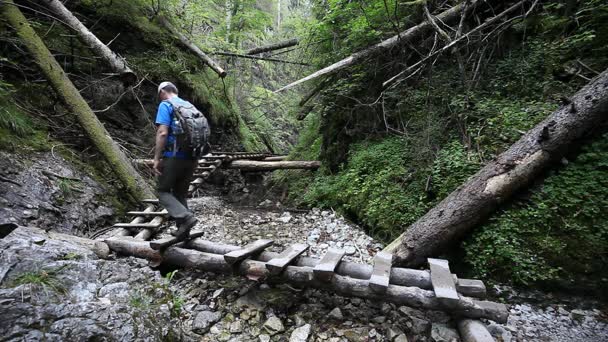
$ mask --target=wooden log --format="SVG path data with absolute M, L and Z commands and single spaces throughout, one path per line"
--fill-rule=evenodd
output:
M 168 214 L 169 213 L 165 210 L 161 210 L 163 211 L 131 211 L 127 212 L 127 215 L 134 216 L 148 216 L 146 217 L 155 216 L 167 216 Z
M 306 66 L 310 66 L 310 64 L 301 62 L 297 62 L 280 59 L 268 57 L 253 56 L 249 55 L 244 55 L 235 53 L 225 52 L 216 52 L 213 54 L 218 55 L 232 57 L 256 60 L 260 60 L 280 63 Z
M 294 38 L 292 39 L 291 39 L 263 46 L 250 49 L 246 51 L 246 55 L 250 55 L 262 53 L 276 50 L 283 49 L 289 47 L 295 46 L 299 44 L 299 40 L 298 38 Z
M 154 218 L 149 222 L 149 227 L 142 229 L 134 238 L 137 240 L 141 240 L 145 241 L 150 239 L 155 233 L 165 220 L 165 216 L 158 216 Z
M 382 293 L 386 291 L 388 287 L 389 283 L 390 276 L 392 263 L 392 255 L 388 253 L 382 252 L 378 252 L 374 258 L 374 263 L 371 278 L 370 276 L 369 285 L 373 291 Z
M 386 52 L 396 46 L 400 45 L 404 46 L 422 37 L 433 30 L 432 25 L 427 20 L 404 31 L 392 37 L 356 53 L 314 73 L 289 84 L 275 91 L 277 93 L 291 88 L 297 85 L 324 75 L 332 74 L 352 65 L 360 62 L 374 55 Z M 457 21 L 463 14 L 463 2 L 437 15 L 437 19 L 449 25 Z M 472 0 L 467 7 L 467 12 L 470 12 L 486 0 Z
M 463 319 L 458 322 L 458 328 L 463 342 L 495 342 L 495 340 L 489 332 L 486 327 L 481 321 L 469 319 Z
M 143 223 L 118 223 L 113 225 L 114 227 L 119 228 L 128 228 L 133 229 L 137 228 L 148 229 L 155 229 L 159 227 L 161 223 L 153 222 L 145 222 Z
M 271 171 L 281 169 L 304 169 L 313 170 L 318 169 L 322 164 L 318 161 L 269 161 L 239 160 L 235 160 L 230 162 L 226 163 L 225 168 L 230 169 L 239 169 L 245 171 Z
M 538 178 L 549 167 L 571 149 L 575 149 L 583 137 L 608 122 L 608 68 L 569 99 L 569 103 L 556 110 L 524 135 L 508 149 L 480 170 L 412 225 L 397 239 L 384 249 L 395 254 L 400 264 L 413 266 L 422 264 L 425 259 L 441 252 L 450 244 L 454 244 L 472 228 L 478 225 L 514 194 Z
M 330 282 L 320 281 L 314 278 L 313 267 L 287 266 L 279 277 L 269 278 L 271 280 L 285 282 L 298 286 L 306 286 L 324 289 L 346 296 L 355 296 L 363 298 L 390 302 L 430 310 L 446 310 L 441 301 L 435 297 L 433 291 L 425 290 L 419 288 L 394 285 L 389 285 L 387 291 L 381 294 L 371 290 L 368 281 L 335 274 Z M 234 267 L 225 261 L 223 255 L 207 253 L 178 247 L 169 247 L 162 254 L 150 247 L 148 242 L 139 241 L 129 238 L 110 238 L 105 241 L 110 249 L 118 253 L 149 259 L 153 261 L 160 261 L 165 264 L 182 267 L 192 268 L 207 272 L 232 273 Z M 466 297 L 462 297 L 457 306 L 447 309 L 451 313 L 459 316 L 471 318 L 486 318 L 501 323 L 507 322 L 508 310 L 504 304 L 476 300 Z M 271 275 L 266 263 L 259 261 L 246 259 L 241 262 L 236 270 L 239 274 L 256 278 L 267 277 Z
M 281 253 L 276 257 L 266 262 L 266 266 L 272 275 L 276 275 L 280 273 L 296 258 L 308 249 L 308 245 L 304 244 L 294 244 Z
M 392 267 L 390 277 L 390 284 L 419 287 L 425 289 L 432 290 L 432 285 L 430 271 L 426 270 L 420 270 Z M 371 265 L 342 261 L 336 268 L 335 273 L 341 275 L 364 280 L 370 279 L 373 268 Z M 187 246 L 203 252 L 218 254 L 225 254 L 231 251 L 241 249 L 238 246 L 228 245 L 198 239 L 189 242 Z M 458 279 L 457 286 L 457 291 L 465 296 L 471 296 L 479 298 L 486 298 L 486 289 L 484 283 L 478 280 Z M 318 265 L 320 260 L 315 258 L 302 256 L 295 261 L 295 265 L 300 266 L 314 267 Z M 279 253 L 264 251 L 254 259 L 265 262 L 277 257 Z M 463 286 L 458 284 L 463 282 Z M 453 275 L 454 279 L 457 276 Z
M 131 164 L 125 154 L 116 143 L 94 113 L 48 49 L 12 0 L 6 0 L 0 6 L 3 17 L 15 31 L 50 84 L 67 108 L 76 118 L 88 137 L 107 162 L 125 188 L 125 192 L 131 195 L 136 199 L 141 199 L 153 196 L 152 190 Z
M 181 43 L 189 49 L 196 55 L 215 72 L 219 75 L 220 78 L 224 78 L 227 74 L 225 70 L 216 62 L 208 56 L 196 45 L 192 42 L 184 35 L 180 32 L 163 16 L 159 16 L 158 20 L 162 26 L 163 26 L 170 32 L 179 39 Z
M 318 264 L 313 268 L 313 273 L 316 278 L 320 280 L 326 281 L 330 281 L 334 274 L 336 268 L 341 261 L 345 254 L 344 250 L 329 248 L 326 254 L 322 258 Z
M 264 159 L 261 160 L 264 161 L 268 162 L 271 161 L 282 161 L 286 160 L 287 156 L 273 156 L 269 157 L 265 157 Z
M 123 82 L 128 85 L 132 85 L 136 83 L 137 79 L 136 75 L 128 66 L 125 60 L 112 51 L 109 47 L 98 39 L 93 33 L 89 31 L 85 25 L 79 20 L 65 7 L 61 1 L 57 0 L 43 0 L 42 2 L 53 11 L 55 15 L 76 32 L 81 41 L 90 48 L 95 54 L 103 59 L 111 68 L 115 72 L 120 75 Z
M 257 240 L 245 246 L 241 249 L 232 251 L 223 255 L 226 262 L 232 265 L 253 255 L 255 255 L 261 252 L 266 248 L 273 244 L 273 240 Z
M 129 223 L 133 224 L 137 224 L 145 222 L 147 219 L 147 214 L 150 213 L 154 212 L 155 206 L 151 204 L 150 204 L 146 206 L 146 208 L 141 213 L 143 214 L 141 215 L 136 217 Z M 122 227 L 117 229 L 113 232 L 112 236 L 128 236 L 132 235 L 131 229 Z

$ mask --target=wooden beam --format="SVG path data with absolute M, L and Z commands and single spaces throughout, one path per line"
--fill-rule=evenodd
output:
M 276 275 L 280 273 L 297 257 L 308 249 L 308 245 L 304 244 L 295 244 L 286 249 L 284 252 L 280 253 L 277 257 L 270 260 L 266 263 L 266 267 L 270 272 L 270 274 Z
M 326 254 L 322 258 L 318 264 L 313 268 L 313 272 L 314 276 L 321 280 L 330 281 L 334 274 L 336 268 L 341 261 L 345 254 L 344 250 L 329 248 Z
M 383 293 L 388 289 L 391 270 L 392 264 L 392 255 L 388 253 L 382 252 L 378 252 L 374 258 L 374 262 L 372 274 L 369 281 L 370 286 L 372 290 Z
M 226 163 L 225 168 L 230 169 L 239 169 L 245 171 L 271 171 L 281 169 L 304 169 L 313 170 L 318 169 L 322 164 L 318 161 L 268 161 L 240 160 L 235 160 L 230 162 Z
M 224 258 L 226 262 L 232 265 L 251 256 L 259 253 L 265 249 L 273 244 L 273 240 L 257 240 L 245 246 L 241 249 L 237 250 L 224 254 Z
M 446 300 L 446 302 L 458 301 L 459 298 L 454 280 L 450 271 L 448 261 L 446 260 L 429 258 L 428 263 L 430 268 L 431 280 L 435 294 L 437 298 Z

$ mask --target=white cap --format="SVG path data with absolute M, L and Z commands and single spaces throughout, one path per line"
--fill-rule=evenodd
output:
M 166 81 L 163 82 L 162 81 L 158 87 L 157 94 L 160 94 L 161 90 L 167 86 L 171 85 L 172 86 L 176 88 L 174 84 L 170 82 Z

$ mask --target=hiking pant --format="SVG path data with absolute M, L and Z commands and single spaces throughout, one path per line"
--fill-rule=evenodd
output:
M 188 190 L 197 162 L 196 160 L 192 160 L 172 158 L 163 158 L 161 174 L 158 178 L 157 189 L 160 204 L 168 211 L 169 216 L 173 217 L 178 224 L 182 222 L 193 215 L 188 208 L 187 202 Z

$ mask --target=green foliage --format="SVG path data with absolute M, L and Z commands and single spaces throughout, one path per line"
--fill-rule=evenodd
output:
M 3 82 L 0 78 L 0 147 L 7 150 L 14 150 L 18 151 L 26 149 L 41 150 L 48 150 L 48 141 L 46 131 L 42 128 L 40 124 L 35 122 L 17 106 L 13 100 L 15 89 L 11 84 Z
M 560 278 L 573 283 L 577 276 L 601 273 L 608 260 L 608 158 L 608 135 L 604 135 L 601 139 L 585 147 L 580 155 L 563 169 L 555 171 L 540 185 L 535 188 L 530 198 L 518 200 L 504 208 L 470 237 L 464 245 L 466 260 L 472 267 L 475 275 L 484 278 L 491 276 L 495 279 L 523 284 L 553 280 Z
M 66 265 L 52 269 L 43 269 L 36 271 L 22 273 L 12 282 L 12 286 L 28 285 L 31 293 L 38 290 L 51 290 L 57 293 L 64 294 L 66 290 L 57 277 L 58 273 L 66 267 L 68 266 Z

